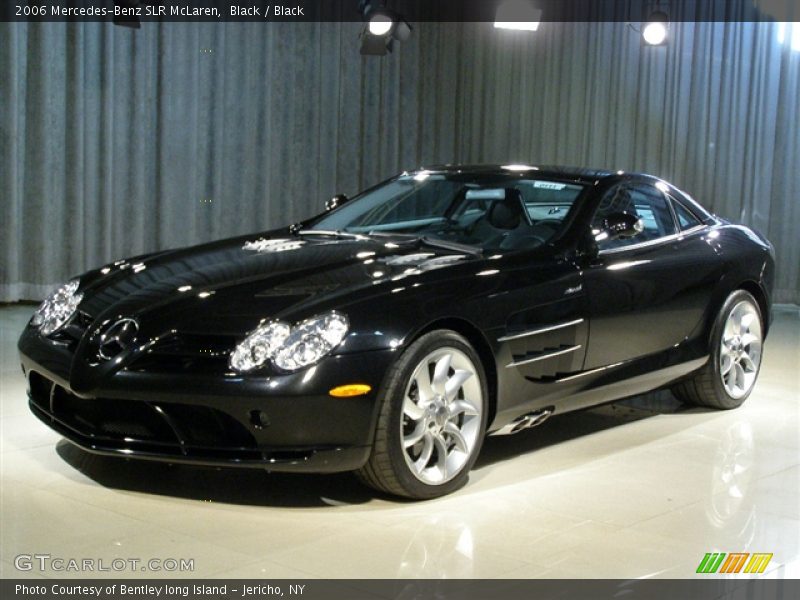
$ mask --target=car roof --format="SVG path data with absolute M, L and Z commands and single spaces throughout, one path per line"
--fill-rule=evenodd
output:
M 656 176 L 640 172 L 614 171 L 603 169 L 555 165 L 509 164 L 505 165 L 493 164 L 445 164 L 421 167 L 415 172 L 428 171 L 436 173 L 474 175 L 479 176 L 510 175 L 529 176 L 535 173 L 537 177 L 551 178 L 570 181 L 586 185 L 592 185 L 605 178 L 626 179 L 637 179 L 655 183 L 663 180 Z M 714 216 L 687 193 L 670 184 L 670 188 L 680 195 L 683 202 L 689 205 L 694 213 L 705 223 L 711 223 L 716 221 Z
M 417 170 L 425 170 L 433 172 L 484 175 L 507 175 L 516 173 L 521 175 L 535 172 L 537 176 L 550 177 L 578 181 L 582 183 L 592 183 L 600 179 L 614 175 L 623 175 L 623 172 L 616 172 L 604 169 L 551 165 L 511 164 L 507 165 L 491 164 L 447 164 L 421 167 Z M 628 175 L 640 175 L 636 173 L 624 173 Z

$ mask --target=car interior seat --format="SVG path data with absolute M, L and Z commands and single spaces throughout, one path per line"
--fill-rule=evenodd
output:
M 527 221 L 521 192 L 514 188 L 505 188 L 505 198 L 492 203 L 487 212 L 486 219 L 491 226 L 499 230 L 512 230 L 518 228 L 520 224 Z
M 540 227 L 532 223 L 527 211 L 521 191 L 515 188 L 505 188 L 505 195 L 502 199 L 494 200 L 483 217 L 474 224 L 471 233 L 471 237 L 485 247 L 506 250 L 512 250 L 536 247 L 542 245 L 553 235 L 554 231 L 552 224 Z

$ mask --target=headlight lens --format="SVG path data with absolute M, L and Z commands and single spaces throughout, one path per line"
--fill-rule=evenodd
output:
M 63 326 L 73 314 L 83 297 L 83 293 L 76 293 L 79 286 L 79 280 L 72 280 L 58 288 L 45 299 L 34 314 L 30 324 L 39 328 L 40 333 L 45 336 L 49 335 Z
M 250 371 L 264 365 L 274 354 L 276 350 L 280 347 L 290 334 L 290 326 L 281 322 L 273 322 L 259 327 L 254 331 L 241 343 L 235 349 L 230 358 L 230 366 L 234 369 L 241 372 Z
M 259 327 L 234 349 L 230 359 L 230 367 L 241 372 L 250 371 L 262 366 L 270 360 L 282 370 L 293 371 L 309 366 L 317 362 L 342 342 L 347 333 L 349 325 L 346 317 L 340 313 L 332 312 L 313 317 L 292 327 L 285 323 L 275 322 Z
M 333 312 L 306 320 L 296 326 L 275 355 L 274 362 L 279 368 L 289 371 L 296 370 L 314 364 L 339 344 L 344 338 L 348 330 L 348 321 L 344 315 Z

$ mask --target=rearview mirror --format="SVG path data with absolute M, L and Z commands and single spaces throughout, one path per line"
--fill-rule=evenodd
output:
M 349 197 L 344 194 L 338 194 L 325 202 L 325 207 L 326 211 L 330 211 L 340 206 L 349 201 Z
M 617 212 L 609 215 L 604 219 L 602 229 L 595 236 L 595 240 L 598 242 L 606 240 L 623 239 L 630 238 L 642 232 L 644 228 L 643 222 L 638 216 L 623 212 Z

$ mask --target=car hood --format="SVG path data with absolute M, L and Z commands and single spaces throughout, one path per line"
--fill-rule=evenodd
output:
M 291 320 L 310 316 L 314 311 L 343 306 L 354 300 L 384 293 L 394 280 L 436 272 L 438 279 L 457 266 L 480 260 L 473 254 L 431 247 L 416 240 L 384 238 L 353 239 L 330 236 L 292 236 L 283 231 L 253 235 L 116 262 L 81 277 L 84 297 L 79 309 L 93 320 L 104 322 L 125 316 L 137 317 L 156 328 L 169 329 L 239 335 L 265 318 Z

